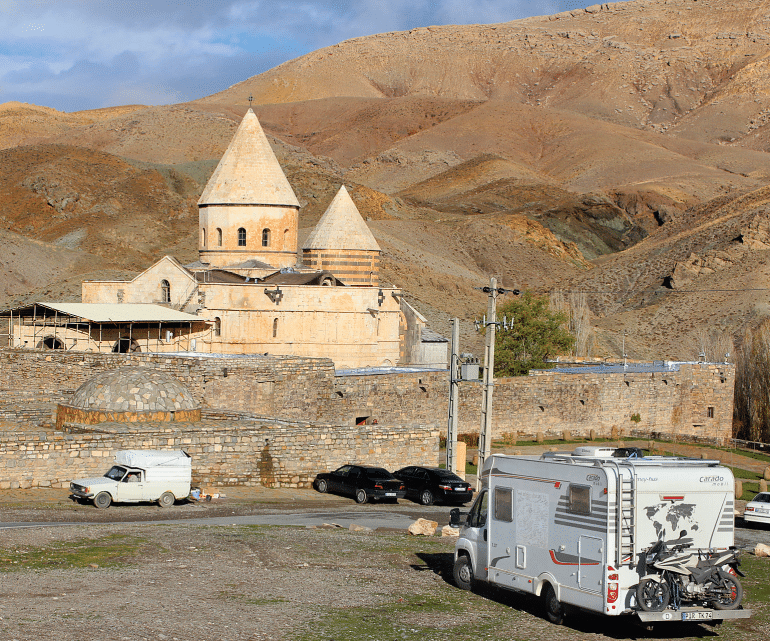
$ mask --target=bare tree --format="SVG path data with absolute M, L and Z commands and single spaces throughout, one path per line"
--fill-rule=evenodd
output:
M 739 427 L 738 437 L 748 440 L 770 442 L 770 319 L 766 319 L 756 328 L 746 328 L 741 336 L 740 346 L 736 354 L 735 413 Z
M 696 359 L 708 362 L 725 362 L 729 361 L 734 353 L 734 346 L 732 336 L 724 331 L 701 329 L 695 334 L 695 341 Z
M 593 345 L 593 339 L 591 323 L 591 313 L 587 301 L 587 294 L 580 292 L 570 292 L 566 295 L 561 290 L 550 293 L 550 308 L 557 312 L 562 312 L 568 317 L 567 329 L 575 338 L 573 350 L 573 357 L 585 357 L 590 356 Z

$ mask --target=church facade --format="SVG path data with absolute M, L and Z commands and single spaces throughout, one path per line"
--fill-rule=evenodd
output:
M 10 345 L 86 351 L 186 351 L 229 354 L 265 354 L 331 358 L 337 368 L 396 366 L 446 367 L 446 341 L 427 329 L 425 319 L 405 301 L 399 288 L 380 284 L 379 269 L 381 250 L 343 185 L 303 246 L 300 263 L 297 242 L 299 203 L 253 111 L 249 109 L 199 199 L 199 261 L 185 266 L 168 255 L 130 281 L 83 281 L 81 304 L 47 304 L 16 310 L 10 324 Z

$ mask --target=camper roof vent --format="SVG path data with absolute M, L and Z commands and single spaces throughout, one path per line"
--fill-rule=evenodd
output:
M 611 447 L 587 446 L 582 446 L 577 448 L 572 452 L 572 456 L 581 457 L 605 457 L 612 458 L 617 448 Z

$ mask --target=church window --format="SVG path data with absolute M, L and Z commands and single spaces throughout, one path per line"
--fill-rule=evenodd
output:
M 238 246 L 245 247 L 246 245 L 246 232 L 245 228 L 239 228 L 237 234 L 238 232 Z
M 222 232 L 221 228 L 217 228 L 217 246 L 221 247 L 222 245 Z
M 201 229 L 202 235 L 201 233 L 202 239 L 202 246 L 205 247 L 206 247 L 206 229 L 204 228 Z
M 283 249 L 289 249 L 289 230 L 285 228 L 283 236 Z
M 273 325 L 272 332 L 273 338 L 277 338 L 278 330 L 278 320 L 277 318 L 273 320 Z
M 219 317 L 215 317 L 214 321 L 214 336 L 218 336 L 217 337 L 221 336 L 221 318 Z
M 171 303 L 171 292 L 170 285 L 169 281 L 163 279 L 161 282 L 161 287 L 162 303 Z
M 266 228 L 262 230 L 262 246 L 267 248 L 270 244 L 270 230 Z

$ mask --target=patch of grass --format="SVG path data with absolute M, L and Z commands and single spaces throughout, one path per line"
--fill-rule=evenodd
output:
M 245 595 L 233 592 L 220 591 L 220 595 L 223 599 L 237 602 L 246 605 L 262 606 L 287 603 L 288 599 L 277 597 L 249 598 Z
M 0 572 L 6 572 L 67 568 L 84 568 L 94 565 L 112 568 L 129 564 L 138 551 L 146 543 L 144 539 L 115 534 L 98 539 L 87 539 L 71 542 L 57 542 L 42 548 L 30 548 L 0 549 Z
M 746 449 L 741 449 L 721 447 L 704 446 L 713 449 L 736 455 L 754 459 L 770 465 L 770 455 L 760 453 L 754 450 Z
M 389 602 L 365 607 L 341 608 L 320 613 L 311 630 L 303 633 L 297 631 L 293 637 L 297 641 L 316 641 L 320 639 L 344 639 L 348 641 L 378 641 L 386 639 L 397 639 L 401 641 L 444 641 L 451 638 L 457 641 L 484 638 L 498 629 L 501 624 L 510 624 L 518 614 L 515 610 L 494 602 L 480 604 L 481 608 L 491 612 L 481 620 L 468 616 L 469 594 L 458 590 L 445 590 L 438 594 L 411 594 L 390 598 Z

